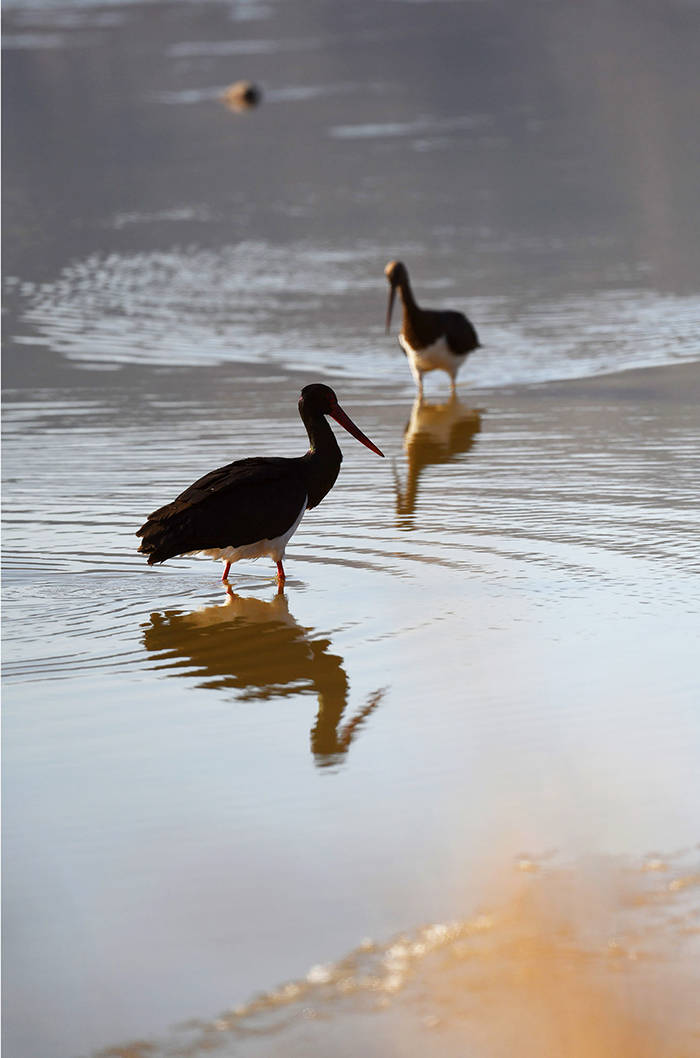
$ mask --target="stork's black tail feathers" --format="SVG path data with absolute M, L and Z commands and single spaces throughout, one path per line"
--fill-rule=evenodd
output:
M 168 530 L 168 526 L 162 522 L 149 518 L 135 535 L 143 538 L 138 548 L 138 552 L 148 556 L 147 560 L 149 565 L 161 563 L 181 553 L 177 545 L 173 544 L 172 537 Z

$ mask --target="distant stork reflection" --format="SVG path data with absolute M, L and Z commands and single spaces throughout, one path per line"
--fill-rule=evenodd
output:
M 415 510 L 420 476 L 425 467 L 447 463 L 455 456 L 470 451 L 481 428 L 481 411 L 465 406 L 454 394 L 447 402 L 439 403 L 427 402 L 418 397 L 414 402 L 404 434 L 404 445 L 408 466 L 405 487 L 400 484 L 399 476 L 395 472 L 396 508 L 399 524 L 410 524 Z
M 206 606 L 194 612 L 174 610 L 151 614 L 150 623 L 144 626 L 144 644 L 160 670 L 172 676 L 195 678 L 199 687 L 217 690 L 234 689 L 238 701 L 265 701 L 312 693 L 318 697 L 318 712 L 310 735 L 311 749 L 316 765 L 323 767 L 340 764 L 363 723 L 379 704 L 384 692 L 380 690 L 374 693 L 345 724 L 340 725 L 348 703 L 349 685 L 342 658 L 329 652 L 330 640 L 299 624 L 290 613 L 286 596 L 280 590 L 270 601 L 237 595 L 228 587 L 225 603 Z

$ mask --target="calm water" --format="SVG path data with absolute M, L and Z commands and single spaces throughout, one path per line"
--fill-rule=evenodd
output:
M 411 2 L 33 3 L 4 2 L 4 380 L 3 1041 L 9 1058 L 168 1055 L 399 1055 L 687 1058 L 700 1054 L 698 1008 L 699 865 L 698 579 L 700 236 L 697 215 L 700 12 L 694 3 L 607 4 Z M 239 563 L 227 595 L 215 563 L 184 558 L 150 570 L 134 549 L 142 517 L 210 468 L 251 453 L 302 454 L 307 441 L 295 407 L 301 386 L 325 379 L 354 419 L 388 456 L 382 462 L 347 436 L 338 485 L 306 519 L 287 550 L 287 589 L 277 596 L 271 562 Z M 422 406 L 394 337 L 384 336 L 386 261 L 405 259 L 420 302 L 466 309 L 484 343 L 461 372 L 458 400 L 447 400 L 447 376 L 429 376 Z M 243 76 L 262 83 L 263 105 L 235 114 L 219 101 L 224 87 Z

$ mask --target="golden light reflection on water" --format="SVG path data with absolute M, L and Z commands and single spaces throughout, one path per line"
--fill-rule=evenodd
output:
M 454 394 L 446 403 L 435 403 L 416 398 L 404 434 L 404 448 L 408 464 L 405 485 L 395 474 L 396 509 L 399 526 L 410 525 L 415 509 L 421 472 L 428 466 L 446 463 L 455 456 L 469 451 L 481 429 L 481 412 L 465 405 Z
M 285 1039 L 302 1023 L 314 1022 L 323 1033 L 335 1019 L 354 1018 L 358 1026 L 369 1012 L 389 1020 L 395 1054 L 435 1053 L 483 1058 L 515 1055 L 526 1058 L 690 1058 L 700 1054 L 699 968 L 697 958 L 700 936 L 700 871 L 687 852 L 666 859 L 656 855 L 633 865 L 602 857 L 574 868 L 557 867 L 523 856 L 493 884 L 488 904 L 468 918 L 427 924 L 380 942 L 367 939 L 335 962 L 311 966 L 306 974 L 208 1021 L 189 1021 L 163 1049 L 149 1044 L 148 1053 L 199 1056 L 215 1047 L 227 1052 L 247 1039 L 275 1038 L 275 1053 L 285 1053 Z M 113 1056 L 142 1053 L 125 1048 L 108 1051 Z M 308 1054 L 329 1053 L 310 1042 Z M 364 1053 L 360 1033 L 357 1053 Z
M 310 746 L 315 762 L 320 766 L 338 764 L 347 752 L 360 727 L 379 704 L 384 692 L 379 689 L 342 725 L 349 698 L 349 683 L 342 657 L 329 652 L 330 640 L 299 624 L 290 612 L 287 596 L 278 592 L 270 601 L 238 595 L 228 588 L 224 603 L 206 606 L 194 612 L 170 611 L 152 614 L 148 625 L 144 626 L 144 646 L 155 656 L 158 669 L 172 670 L 172 675 L 195 676 L 201 688 L 234 690 L 238 699 L 244 701 L 268 700 L 312 693 L 318 697 L 318 712 L 310 734 Z

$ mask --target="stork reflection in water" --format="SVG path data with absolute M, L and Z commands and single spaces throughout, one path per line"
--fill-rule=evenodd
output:
M 173 610 L 151 614 L 150 623 L 144 626 L 144 645 L 154 656 L 159 668 L 170 675 L 195 677 L 202 688 L 235 690 L 238 701 L 263 701 L 313 693 L 318 698 L 318 711 L 310 736 L 312 754 L 318 766 L 336 765 L 341 762 L 363 723 L 379 704 L 384 691 L 378 691 L 344 724 L 340 724 L 348 704 L 349 686 L 342 658 L 329 652 L 330 640 L 299 624 L 290 613 L 286 596 L 280 590 L 270 601 L 237 595 L 229 586 L 224 604 L 209 605 L 193 612 Z
M 415 509 L 420 475 L 427 466 L 447 463 L 455 456 L 470 451 L 481 428 L 481 411 L 465 406 L 454 394 L 446 403 L 435 403 L 427 402 L 418 397 L 414 402 L 404 434 L 404 445 L 408 466 L 406 484 L 403 488 L 395 471 L 396 509 L 400 524 L 410 524 Z

